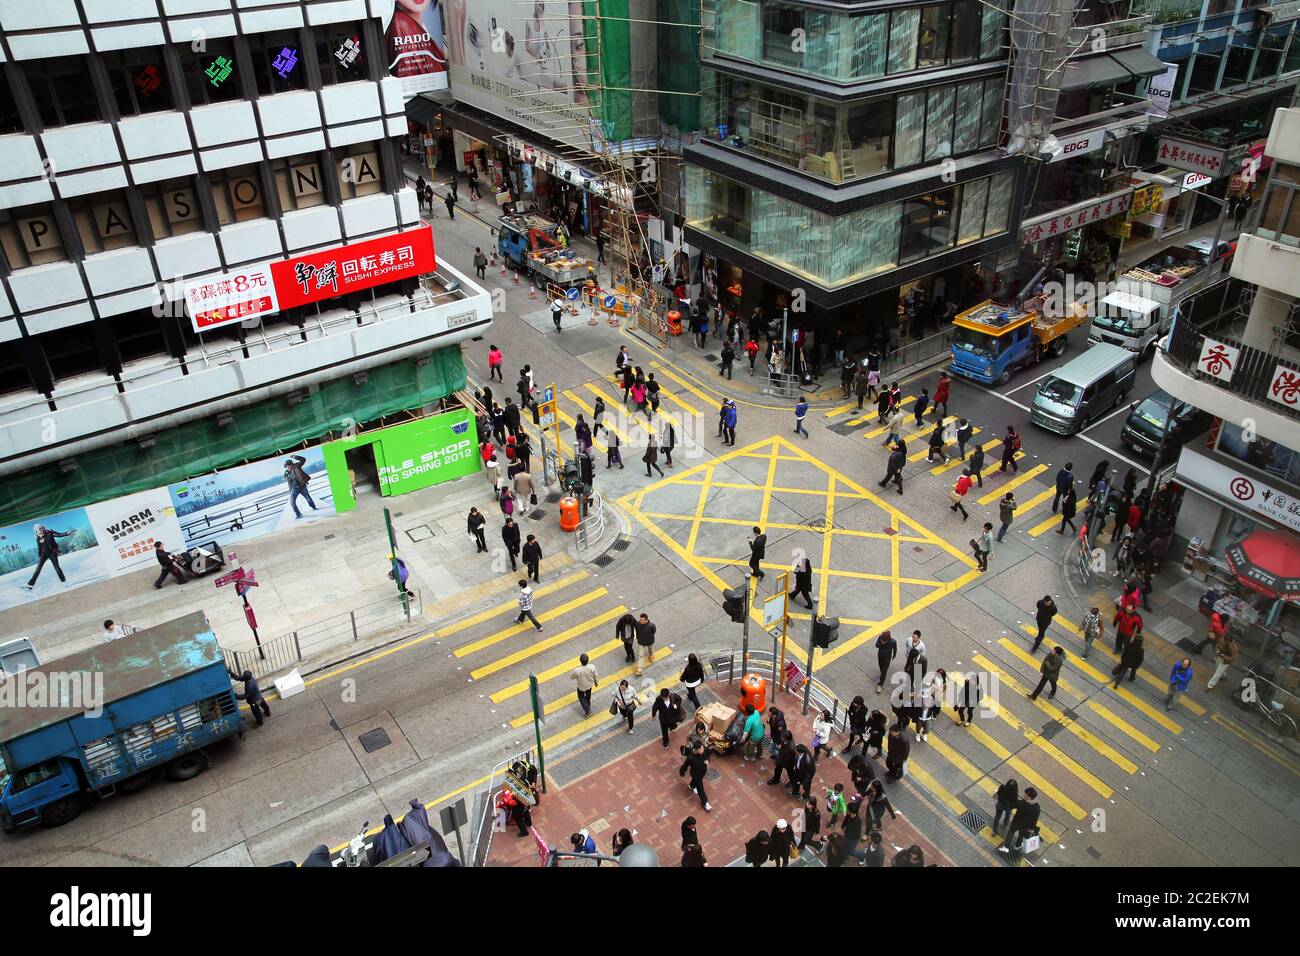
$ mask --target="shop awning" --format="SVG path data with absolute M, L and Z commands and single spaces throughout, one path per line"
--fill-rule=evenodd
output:
M 1300 541 L 1294 534 L 1284 531 L 1256 530 L 1242 541 L 1228 548 L 1225 554 L 1228 567 L 1241 583 L 1269 597 L 1278 598 L 1293 602 L 1300 602 Z
M 1169 66 L 1147 50 L 1141 47 L 1134 47 L 1108 54 L 1135 77 L 1144 78 L 1163 74 Z
M 1132 77 L 1131 73 L 1122 65 L 1109 55 L 1103 54 L 1094 56 L 1072 59 L 1067 62 L 1063 71 L 1061 86 L 1062 91 L 1079 90 L 1094 86 L 1109 85 L 1129 81 Z
M 418 123 L 427 124 L 439 113 L 443 105 L 421 95 L 416 95 L 405 103 L 405 112 L 408 118 Z

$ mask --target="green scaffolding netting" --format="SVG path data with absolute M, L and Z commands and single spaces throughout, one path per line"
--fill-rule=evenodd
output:
M 599 118 L 603 124 L 605 138 L 611 142 L 619 142 L 633 137 L 631 54 L 631 41 L 628 0 L 584 0 L 584 25 L 588 54 L 588 72 L 600 88 L 596 93 Z
M 134 442 L 115 444 L 77 455 L 78 470 L 63 475 L 56 463 L 6 477 L 0 483 L 0 527 L 50 515 L 73 508 L 183 480 L 223 468 L 274 455 L 358 424 L 427 405 L 466 386 L 466 372 L 459 347 L 446 347 L 429 353 L 429 364 L 419 365 L 412 359 L 368 370 L 368 380 L 358 386 L 349 375 L 308 389 L 307 398 L 295 405 L 280 397 L 234 410 L 232 423 L 219 427 L 214 416 L 156 433 L 154 445 L 144 450 Z
M 699 127 L 700 53 L 701 0 L 658 0 L 657 11 L 659 48 L 665 53 L 657 60 L 659 115 L 663 122 L 685 132 L 696 131 Z

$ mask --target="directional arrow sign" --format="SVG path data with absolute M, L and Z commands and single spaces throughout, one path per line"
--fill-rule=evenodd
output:
M 246 573 L 243 568 L 238 568 L 214 580 L 215 587 L 219 588 L 236 581 L 239 581 L 245 578 Z

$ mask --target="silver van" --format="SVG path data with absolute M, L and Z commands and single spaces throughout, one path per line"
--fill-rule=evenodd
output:
M 1132 387 L 1136 374 L 1137 355 L 1126 348 L 1101 342 L 1057 369 L 1043 380 L 1033 402 L 1030 419 L 1033 424 L 1063 435 L 1070 435 L 1085 428 L 1120 403 Z

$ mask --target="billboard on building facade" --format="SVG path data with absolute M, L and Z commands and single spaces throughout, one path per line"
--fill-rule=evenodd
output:
M 166 487 L 149 490 L 86 506 L 91 526 L 100 544 L 101 559 L 108 574 L 115 575 L 158 565 L 154 556 L 154 542 L 161 541 L 167 550 L 179 550 L 182 538 L 174 504 Z
M 0 608 L 16 606 L 105 579 L 109 576 L 101 556 L 100 544 L 85 508 L 76 508 L 59 514 L 0 528 Z
M 385 31 L 385 44 L 389 74 L 400 79 L 404 100 L 421 93 L 445 90 L 449 87 L 445 44 L 444 15 L 441 0 L 387 0 L 388 8 L 381 16 Z
M 590 144 L 590 137 L 583 134 L 590 122 L 587 43 L 582 0 L 547 0 L 530 4 L 514 0 L 444 0 L 447 52 L 451 78 L 456 99 L 572 145 Z

